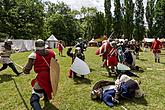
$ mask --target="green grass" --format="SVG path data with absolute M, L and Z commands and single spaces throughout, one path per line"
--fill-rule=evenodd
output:
M 86 76 L 87 80 L 75 81 L 67 77 L 67 73 L 71 64 L 71 59 L 66 54 L 66 48 L 63 54 L 67 57 L 62 57 L 58 56 L 57 48 L 55 49 L 56 55 L 60 64 L 61 71 L 60 78 L 59 86 L 57 94 L 51 101 L 52 105 L 50 104 L 47 110 L 55 110 L 56 107 L 60 110 L 110 110 L 108 109 L 117 110 L 123 110 L 121 107 L 122 105 L 129 110 L 165 110 L 164 105 L 165 107 L 165 85 L 164 87 L 165 81 L 165 70 L 157 70 L 157 68 L 164 69 L 165 65 L 165 56 L 161 55 L 161 63 L 154 63 L 153 56 L 151 52 L 141 52 L 140 59 L 141 60 L 137 60 L 137 65 L 143 68 L 145 72 L 141 73 L 135 72 L 141 77 L 136 80 L 141 80 L 141 88 L 145 94 L 145 99 L 133 99 L 133 101 L 125 100 L 120 102 L 121 104 L 116 105 L 112 108 L 110 108 L 103 103 L 94 102 L 90 98 L 90 92 L 93 86 L 97 81 L 105 79 L 114 81 L 116 79 L 106 76 L 107 73 L 105 69 L 101 67 L 101 58 L 95 55 L 96 48 L 90 46 L 85 53 L 86 57 L 86 61 L 92 71 L 88 76 Z M 28 75 L 21 75 L 17 78 L 10 68 L 0 72 L 0 110 L 28 110 L 23 102 L 23 98 L 29 109 L 31 108 L 29 101 L 31 94 L 31 81 L 35 76 L 34 70 L 30 72 L 32 73 Z M 30 52 L 26 52 L 22 53 L 12 54 L 12 59 L 17 63 L 23 66 L 27 62 L 27 58 Z M 23 97 L 21 99 L 18 89 Z M 41 104 L 43 107 L 43 100 L 41 100 Z M 17 67 L 20 72 L 22 70 L 18 67 Z M 151 67 L 153 70 L 146 69 Z M 164 50 L 162 54 L 165 54 Z M 17 90 L 16 86 L 18 86 Z M 15 85 L 14 80 L 16 83 Z

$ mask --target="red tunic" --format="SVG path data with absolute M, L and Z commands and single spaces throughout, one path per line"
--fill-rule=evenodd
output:
M 161 51 L 160 50 L 162 46 L 162 43 L 158 40 L 156 40 L 152 42 L 151 50 L 152 49 L 153 49 L 153 53 L 160 53 Z
M 117 50 L 114 48 L 112 48 L 108 55 L 107 60 L 105 64 L 108 66 L 117 66 L 118 62 L 117 57 Z
M 96 55 L 102 55 L 103 59 L 107 59 L 107 56 L 110 51 L 112 48 L 109 42 L 108 41 L 104 43 L 103 43 L 101 47 L 100 48 L 96 50 Z
M 49 50 L 49 54 L 45 56 L 44 57 L 47 62 L 47 63 L 46 63 L 40 54 L 36 52 L 36 59 L 34 65 L 34 70 L 37 74 L 36 80 L 35 78 L 32 82 L 33 83 L 32 86 L 34 86 L 34 81 L 37 81 L 40 87 L 43 88 L 47 95 L 49 99 L 51 99 L 51 95 L 52 89 L 50 79 L 50 67 L 49 68 L 48 64 L 50 65 L 50 61 L 53 56 L 55 59 L 55 53 L 53 51 Z
M 63 46 L 60 42 L 58 45 L 58 48 L 59 52 L 62 52 L 63 48 Z

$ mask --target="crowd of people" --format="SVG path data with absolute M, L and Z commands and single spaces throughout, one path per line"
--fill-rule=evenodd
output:
M 107 71 L 109 76 L 110 76 L 114 73 L 117 77 L 116 81 L 112 82 L 102 81 L 93 88 L 91 94 L 91 98 L 95 100 L 98 99 L 98 100 L 102 100 L 109 106 L 113 106 L 113 103 L 119 103 L 119 99 L 124 98 L 141 97 L 144 95 L 142 91 L 140 89 L 139 83 L 131 78 L 126 74 L 118 69 L 117 66 L 120 63 L 127 66 L 132 70 L 137 70 L 140 68 L 137 68 L 135 61 L 136 57 L 138 60 L 139 58 L 140 45 L 138 43 L 134 42 L 128 42 L 130 41 L 126 40 L 123 42 L 116 41 L 111 39 L 105 39 L 102 43 L 101 47 L 96 50 L 96 55 L 100 55 L 102 58 L 103 63 L 103 67 L 105 67 Z M 28 75 L 34 66 L 34 70 L 37 74 L 36 78 L 33 79 L 31 83 L 32 87 L 32 94 L 30 99 L 30 103 L 34 110 L 41 110 L 41 106 L 39 102 L 40 98 L 43 97 L 46 104 L 52 97 L 51 92 L 52 94 L 52 87 L 50 79 L 50 63 L 52 58 L 56 59 L 56 57 L 54 51 L 50 49 L 46 49 L 45 47 L 45 43 L 42 39 L 38 39 L 35 43 L 35 51 L 31 53 L 28 57 L 28 61 L 24 67 L 23 68 L 23 73 L 24 73 Z M 1 47 L 3 48 L 0 53 L 0 61 L 3 65 L 0 69 L 0 71 L 4 70 L 8 66 L 15 72 L 17 76 L 21 74 L 22 72 L 18 72 L 15 66 L 10 57 L 12 53 L 17 52 L 11 48 L 12 42 L 10 41 L 5 41 L 3 46 Z M 67 55 L 72 58 L 72 62 L 73 64 L 75 58 L 77 57 L 84 61 L 85 61 L 85 57 L 84 52 L 85 51 L 87 46 L 86 43 L 82 42 L 78 42 L 75 46 L 75 50 L 73 53 L 72 48 L 68 48 Z M 161 42 L 155 38 L 155 40 L 152 44 L 151 48 L 153 52 L 154 56 L 156 62 L 160 63 L 160 50 L 162 46 Z M 77 78 L 77 73 L 73 72 L 75 71 L 70 70 L 68 74 L 69 78 Z M 63 46 L 61 42 L 59 42 L 58 45 L 59 55 L 63 55 L 62 50 L 63 52 Z M 81 75 L 82 78 L 84 78 L 84 75 Z

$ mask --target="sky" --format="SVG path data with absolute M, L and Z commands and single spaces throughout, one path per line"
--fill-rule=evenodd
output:
M 72 8 L 70 9 L 80 10 L 82 6 L 87 7 L 96 7 L 97 9 L 98 10 L 104 12 L 104 0 L 43 0 L 44 1 L 50 1 L 54 3 L 57 3 L 59 1 L 59 2 L 63 1 L 65 3 L 70 7 Z M 114 9 L 113 2 L 115 0 L 112 0 L 111 4 L 112 3 L 111 11 L 115 10 Z M 144 0 L 144 6 L 146 6 L 147 0 Z M 125 0 L 121 0 L 123 1 Z M 136 0 L 132 0 L 134 1 Z

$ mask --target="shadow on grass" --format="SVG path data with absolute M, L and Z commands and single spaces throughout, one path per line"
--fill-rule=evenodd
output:
M 87 84 L 91 84 L 91 80 L 86 78 L 82 78 L 78 76 L 76 76 L 78 77 L 73 79 L 76 85 L 77 84 L 85 84 L 83 83 Z
M 134 66 L 136 67 L 130 71 L 141 73 L 145 72 L 144 71 L 144 69 L 138 66 Z
M 1 75 L 0 76 L 0 83 L 7 82 L 13 80 L 13 77 L 15 77 L 15 75 L 5 74 Z
M 56 106 L 51 103 L 47 103 L 49 104 L 45 104 L 47 105 L 43 107 L 43 110 L 59 110 Z
M 30 110 L 27 105 L 24 98 L 23 97 L 21 93 L 15 80 L 14 81 L 14 77 L 12 80 L 13 80 L 15 87 L 16 88 L 19 95 L 23 103 L 27 110 Z
M 165 65 L 165 62 L 162 62 L 160 63 Z
M 144 61 L 149 61 L 146 59 L 139 59 L 137 60 Z
M 122 102 L 121 100 L 119 106 L 124 105 L 126 103 L 130 103 L 134 104 L 147 106 L 148 104 L 147 99 L 146 101 L 145 97 L 141 97 L 143 98 L 139 98 L 127 99 L 122 99 Z
M 90 69 L 91 72 L 96 71 L 95 69 L 91 68 Z
M 116 80 L 117 79 L 117 75 L 113 73 L 111 73 L 110 77 L 108 74 L 107 76 L 107 72 L 106 74 L 102 74 L 102 76 L 109 78 L 113 78 L 111 79 Z

